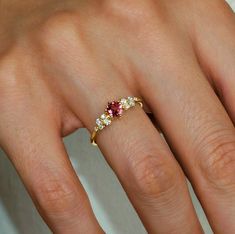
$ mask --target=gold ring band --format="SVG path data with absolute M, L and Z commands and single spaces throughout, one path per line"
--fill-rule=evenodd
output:
M 90 138 L 90 140 L 93 145 L 97 145 L 96 142 L 96 137 L 98 132 L 102 130 L 107 126 L 111 124 L 113 119 L 121 117 L 124 112 L 125 111 L 133 107 L 137 104 L 139 104 L 142 108 L 143 106 L 143 104 L 141 99 L 137 97 L 132 97 L 130 96 L 126 98 L 120 98 L 120 99 L 116 101 L 108 102 L 108 104 L 104 112 L 100 117 L 96 119 L 96 126 L 95 126 Z

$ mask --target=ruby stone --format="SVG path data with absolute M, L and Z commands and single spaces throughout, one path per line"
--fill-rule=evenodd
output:
M 110 116 L 115 117 L 120 117 L 122 115 L 123 111 L 121 103 L 117 101 L 111 101 L 113 102 L 108 102 L 108 104 L 106 110 L 110 115 Z

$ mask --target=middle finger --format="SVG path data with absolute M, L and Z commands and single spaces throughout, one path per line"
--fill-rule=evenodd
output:
M 102 152 L 111 166 L 117 174 L 129 198 L 136 209 L 149 233 L 191 233 L 192 229 L 196 233 L 201 233 L 201 227 L 195 213 L 188 191 L 184 175 L 171 153 L 169 149 L 145 113 L 139 106 L 135 106 L 124 113 L 121 119 L 113 120 L 111 126 L 108 126 L 99 133 L 97 137 L 97 142 Z M 74 107 L 79 117 L 91 132 L 94 126 L 95 118 L 101 115 L 104 108 L 108 101 L 116 100 L 121 97 L 126 97 L 132 94 L 118 79 L 111 83 L 106 82 L 104 88 L 99 88 L 96 99 L 92 99 L 88 96 L 82 98 L 87 101 L 86 106 L 79 106 L 74 102 Z M 90 117 L 86 118 L 88 112 Z M 77 94 L 81 93 L 78 89 Z M 112 92 L 116 89 L 116 93 Z M 115 89 L 112 85 L 115 84 Z M 76 101 L 79 97 L 74 99 Z

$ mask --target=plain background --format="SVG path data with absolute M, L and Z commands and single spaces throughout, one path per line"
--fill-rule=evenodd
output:
M 93 146 L 89 142 L 89 136 L 87 130 L 82 129 L 64 139 L 66 146 L 68 152 L 74 167 L 80 178 L 88 194 L 97 218 L 107 234 L 145 234 L 146 232 L 133 208 L 130 204 L 123 190 L 114 174 L 108 166 L 98 148 Z M 17 174 L 4 153 L 0 149 L 0 234 L 46 234 L 51 233 L 38 214 L 22 184 Z M 212 233 L 202 209 L 189 185 L 194 204 L 199 218 L 202 224 L 206 234 Z M 235 11 L 235 0 L 227 0 L 233 8 Z

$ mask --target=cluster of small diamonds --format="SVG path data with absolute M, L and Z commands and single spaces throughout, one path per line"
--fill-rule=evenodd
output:
M 131 107 L 135 106 L 135 98 L 133 97 L 128 97 L 126 98 L 122 98 L 120 101 L 121 104 L 124 110 L 126 110 L 130 108 Z
M 99 130 L 101 130 L 106 126 L 111 124 L 111 116 L 107 113 L 102 114 L 99 118 L 96 119 L 96 124 Z
M 128 109 L 131 107 L 135 106 L 135 97 L 129 97 L 125 98 L 121 98 L 119 101 L 115 101 L 109 102 L 105 110 L 105 113 L 100 116 L 100 117 L 96 119 L 96 130 L 101 130 L 106 126 L 110 125 L 113 117 L 119 117 L 122 115 L 123 111 Z

